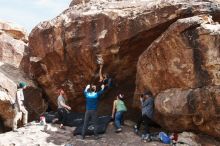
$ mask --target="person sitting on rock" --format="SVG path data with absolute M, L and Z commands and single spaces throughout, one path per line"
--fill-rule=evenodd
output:
M 13 103 L 14 115 L 12 129 L 15 132 L 17 132 L 17 121 L 21 118 L 20 116 L 20 112 L 22 113 L 23 125 L 26 126 L 28 121 L 28 112 L 25 107 L 24 104 L 24 97 L 23 90 L 26 89 L 27 85 L 25 82 L 20 82 L 18 85 L 18 87 L 15 100 Z
M 90 86 L 92 85 L 87 85 L 84 91 L 84 95 L 86 98 L 86 111 L 85 115 L 84 122 L 82 130 L 82 139 L 86 138 L 85 137 L 85 133 L 89 122 L 90 117 L 94 125 L 94 133 L 95 139 L 98 139 L 99 137 L 97 131 L 97 112 L 98 100 L 101 95 L 104 91 L 104 85 L 101 85 L 101 90 L 98 92 L 96 92 L 96 86 L 94 85 Z
M 149 130 L 149 126 L 152 122 L 153 124 L 152 117 L 153 119 L 154 109 L 154 98 L 153 100 L 151 92 L 146 92 L 148 93 L 143 94 L 140 98 L 142 113 L 142 114 L 137 123 L 138 124 L 134 126 L 134 129 L 135 133 L 138 133 L 139 130 L 143 121 L 145 128 L 144 127 L 144 132 L 142 136 L 142 137 L 144 136 L 145 137 L 149 137 L 150 132 Z
M 123 121 L 123 117 L 124 113 L 128 110 L 127 109 L 123 100 L 124 99 L 124 95 L 120 94 L 118 95 L 116 101 L 115 99 L 113 103 L 112 116 L 113 120 L 115 116 L 115 124 L 116 130 L 115 132 L 117 133 L 122 131 L 121 126 L 121 125 Z
M 69 112 L 70 109 L 71 111 L 71 107 L 66 104 L 65 99 L 64 97 L 65 93 L 63 89 L 60 89 L 59 91 L 59 95 L 57 99 L 58 111 L 58 118 L 61 123 L 61 126 L 60 124 L 59 128 L 64 129 L 65 129 L 64 127 L 64 123 L 66 119 L 67 115 Z

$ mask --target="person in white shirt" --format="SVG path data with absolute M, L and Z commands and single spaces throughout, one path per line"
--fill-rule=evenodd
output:
M 17 91 L 15 100 L 13 104 L 14 110 L 14 115 L 12 129 L 15 132 L 17 132 L 17 122 L 20 118 L 20 113 L 22 113 L 23 125 L 26 125 L 28 121 L 28 112 L 25 108 L 24 103 L 24 99 L 23 88 L 24 90 L 27 86 L 28 85 L 24 82 L 20 82 L 18 86 L 18 90 Z
M 58 99 L 57 97 L 58 112 L 58 118 L 61 123 L 60 128 L 65 129 L 64 127 L 64 123 L 66 119 L 67 115 L 71 109 L 71 107 L 66 104 L 64 96 L 65 96 L 65 93 L 63 89 L 60 89 Z

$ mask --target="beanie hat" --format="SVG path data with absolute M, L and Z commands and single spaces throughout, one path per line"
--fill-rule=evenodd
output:
M 23 82 L 20 82 L 19 84 L 19 88 L 23 88 L 23 87 L 27 86 L 27 83 Z

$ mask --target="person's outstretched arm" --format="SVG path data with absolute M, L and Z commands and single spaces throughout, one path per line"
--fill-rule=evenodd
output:
M 143 99 L 142 95 L 140 98 L 141 106 L 142 108 L 144 106 Z
M 97 94 L 98 94 L 98 97 L 100 97 L 102 93 L 103 95 L 105 86 L 103 85 L 102 84 L 101 89 Z
M 85 89 L 84 91 L 84 95 L 86 95 L 88 91 L 88 90 L 90 87 L 90 85 L 88 84 Z
M 116 107 L 116 101 L 115 99 L 113 103 L 112 114 L 112 118 L 114 118 L 115 111 Z
M 71 110 L 71 107 L 67 105 L 62 101 L 60 101 L 61 106 L 69 110 Z

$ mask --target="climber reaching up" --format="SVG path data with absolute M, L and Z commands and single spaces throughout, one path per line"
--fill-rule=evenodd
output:
M 99 66 L 99 82 L 102 82 L 103 80 L 102 71 L 104 63 L 104 60 L 101 54 L 98 54 L 96 55 L 97 59 L 97 63 Z
M 86 111 L 85 115 L 84 122 L 82 130 L 82 139 L 86 138 L 85 137 L 85 133 L 89 122 L 90 117 L 91 119 L 94 124 L 94 133 L 95 139 L 98 139 L 99 137 L 97 131 L 97 112 L 98 102 L 99 98 L 104 91 L 104 85 L 101 86 L 101 90 L 97 92 L 96 90 L 96 86 L 94 85 L 87 85 L 84 91 L 84 95 L 86 98 Z

